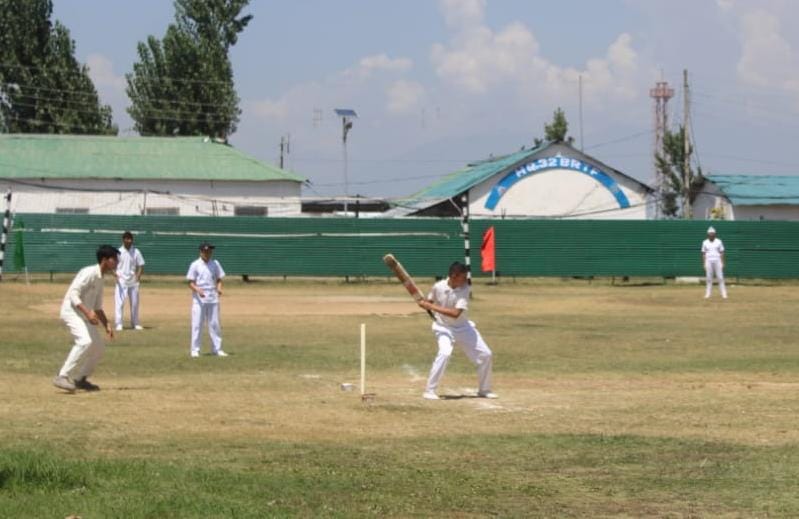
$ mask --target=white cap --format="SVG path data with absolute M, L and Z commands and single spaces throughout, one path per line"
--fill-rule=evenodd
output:
M 714 227 L 710 226 L 707 230 L 707 233 L 710 234 L 714 234 L 716 233 L 716 229 L 715 231 Z

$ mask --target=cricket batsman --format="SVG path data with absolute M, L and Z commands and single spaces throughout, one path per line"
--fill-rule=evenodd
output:
M 453 344 L 458 344 L 470 360 L 477 368 L 479 386 L 477 396 L 483 398 L 499 398 L 491 389 L 493 355 L 473 322 L 469 320 L 467 315 L 470 290 L 467 280 L 467 266 L 457 261 L 449 266 L 448 277 L 434 284 L 426 299 L 419 300 L 417 303 L 420 307 L 433 312 L 435 317 L 432 327 L 438 346 L 438 353 L 432 365 L 423 398 L 437 401 L 439 397 L 436 391 L 443 376 L 453 351 Z

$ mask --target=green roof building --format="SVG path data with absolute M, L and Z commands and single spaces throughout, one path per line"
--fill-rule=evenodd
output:
M 300 194 L 303 178 L 255 159 L 226 144 L 204 137 L 128 137 L 53 135 L 0 134 L 0 186 L 14 192 L 14 205 L 17 212 L 141 215 L 210 215 L 295 216 L 300 213 Z
M 485 218 L 572 218 L 595 219 L 652 219 L 654 210 L 653 189 L 565 143 L 545 143 L 540 146 L 470 164 L 464 168 L 452 173 L 408 198 L 399 201 L 397 208 L 388 213 L 393 215 L 424 216 L 459 216 L 464 199 L 468 202 L 470 216 Z
M 721 174 L 705 175 L 706 182 L 693 203 L 693 213 L 696 218 L 734 220 L 799 220 L 799 176 L 786 176 L 739 174 L 735 175 Z

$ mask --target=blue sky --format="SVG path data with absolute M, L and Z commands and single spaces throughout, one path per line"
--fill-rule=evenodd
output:
M 652 183 L 652 103 L 647 92 L 662 75 L 678 92 L 670 104 L 671 123 L 682 121 L 682 69 L 688 69 L 692 95 L 692 125 L 700 165 L 708 173 L 799 174 L 799 159 L 792 154 L 799 127 L 799 34 L 791 28 L 799 18 L 799 2 L 788 0 L 561 0 L 557 2 L 532 0 L 253 0 L 247 11 L 255 16 L 231 52 L 243 114 L 231 144 L 262 160 L 277 164 L 280 137 L 290 135 L 291 147 L 286 166 L 312 181 L 304 195 L 332 196 L 345 194 L 341 127 L 332 110 L 351 107 L 359 113 L 348 139 L 348 194 L 383 197 L 403 197 L 472 161 L 517 150 L 539 136 L 557 106 L 565 109 L 571 133 L 589 154 L 641 181 Z M 161 38 L 174 15 L 170 0 L 54 0 L 54 17 L 70 28 L 78 59 L 88 64 L 103 101 L 111 105 L 122 135 L 131 135 L 124 76 L 137 58 L 136 44 L 151 35 Z M 583 80 L 583 143 L 580 142 L 578 76 Z

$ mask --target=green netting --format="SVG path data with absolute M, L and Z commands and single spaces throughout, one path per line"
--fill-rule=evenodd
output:
M 17 214 L 6 256 L 13 258 L 20 239 L 24 245 L 24 263 L 30 272 L 72 272 L 94 261 L 94 251 L 99 244 L 120 245 L 122 231 L 131 230 L 146 259 L 148 273 L 183 275 L 197 254 L 197 244 L 206 239 L 217 245 L 216 256 L 229 274 L 284 276 L 387 276 L 387 271 L 380 258 L 388 252 L 394 253 L 415 276 L 442 275 L 451 261 L 464 257 L 464 244 L 460 220 L 452 219 L 255 218 L 251 217 L 181 217 Z M 481 234 L 490 226 L 495 226 L 497 268 L 502 276 L 701 276 L 700 248 L 708 223 L 704 221 L 475 220 L 471 221 L 471 257 L 475 276 L 488 275 L 480 272 Z M 770 278 L 795 278 L 799 261 L 799 222 L 713 222 L 727 248 L 727 276 Z

